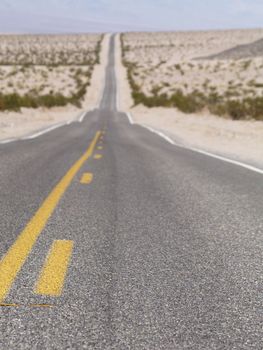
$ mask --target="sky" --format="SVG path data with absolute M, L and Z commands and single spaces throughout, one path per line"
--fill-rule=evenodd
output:
M 84 32 L 115 32 L 128 31 L 191 30 L 221 29 L 230 28 L 254 28 L 263 27 L 263 0 L 0 0 L 0 33 L 61 33 Z

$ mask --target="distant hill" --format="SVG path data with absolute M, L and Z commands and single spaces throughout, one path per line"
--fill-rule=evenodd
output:
M 243 45 L 240 45 L 224 51 L 220 53 L 206 57 L 201 57 L 197 59 L 217 59 L 221 60 L 226 59 L 235 59 L 235 60 L 239 59 L 250 58 L 259 57 L 263 56 L 263 38 L 252 43 Z

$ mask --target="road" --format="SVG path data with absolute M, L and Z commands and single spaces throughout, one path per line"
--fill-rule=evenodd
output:
M 83 122 L 61 127 L 37 138 L 0 145 L 0 242 L 0 303 L 0 349 L 207 349 L 262 349 L 263 295 L 263 187 L 262 174 L 191 151 L 174 146 L 139 125 L 131 125 L 126 115 L 116 110 L 116 82 L 114 72 L 114 42 L 112 38 L 104 94 L 99 108 L 87 114 Z

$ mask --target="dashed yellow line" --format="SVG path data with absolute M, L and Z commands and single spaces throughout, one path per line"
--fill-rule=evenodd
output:
M 100 154 L 95 154 L 94 156 L 94 160 L 95 158 L 97 160 L 102 158 L 102 155 Z
M 20 234 L 17 239 L 0 262 L 0 303 L 3 302 L 9 291 L 17 275 L 25 262 L 38 238 L 57 205 L 62 196 L 69 186 L 76 174 L 87 160 L 91 157 L 101 134 L 101 132 L 97 132 L 86 152 L 82 156 L 69 170 L 52 191 L 46 199 L 22 232 Z
M 97 148 L 98 150 L 102 150 L 104 148 L 102 146 L 98 146 Z
M 84 173 L 81 178 L 80 183 L 83 184 L 90 184 L 92 182 L 93 178 L 93 174 L 91 173 Z
M 53 244 L 48 255 L 35 289 L 35 294 L 54 296 L 59 296 L 61 295 L 68 266 L 71 256 L 73 248 L 73 242 L 69 241 L 57 240 Z

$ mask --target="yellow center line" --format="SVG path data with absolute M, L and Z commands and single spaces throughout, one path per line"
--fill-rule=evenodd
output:
M 80 183 L 83 184 L 90 184 L 92 182 L 93 178 L 93 174 L 91 173 L 84 173 L 81 178 Z
M 97 148 L 98 150 L 102 150 L 104 148 L 102 146 L 98 146 Z
M 45 304 L 32 304 L 30 305 L 28 306 L 30 307 L 32 307 L 35 308 L 33 307 L 38 308 L 53 308 L 54 306 L 55 305 Z
M 95 154 L 94 157 L 94 159 L 101 159 L 102 157 L 102 155 L 100 154 Z
M 62 292 L 63 287 L 68 265 L 70 260 L 73 248 L 73 242 L 64 240 L 56 240 L 53 244 L 50 250 L 43 268 L 36 286 L 35 291 L 36 294 L 54 296 L 60 296 Z
M 24 229 L 19 235 L 17 239 L 0 262 L 0 303 L 3 302 L 9 291 L 16 277 L 30 253 L 35 243 L 57 205 L 62 196 L 69 186 L 76 174 L 87 160 L 91 157 L 96 146 L 98 140 L 101 135 L 101 132 L 97 132 L 86 152 L 81 157 L 69 170 L 52 191 L 45 200 L 32 218 Z
M 3 307 L 24 307 L 41 308 L 53 308 L 54 306 L 55 305 L 47 304 L 18 304 L 4 303 L 0 303 L 0 308 Z

